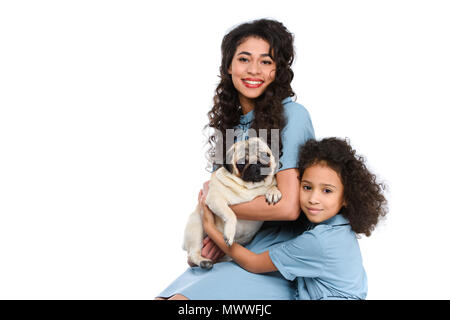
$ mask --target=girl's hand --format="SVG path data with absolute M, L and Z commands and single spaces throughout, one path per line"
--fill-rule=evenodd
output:
M 209 179 L 208 181 L 204 182 L 202 191 L 203 191 L 204 196 L 206 197 L 208 193 L 209 189 L 209 185 L 210 181 Z
M 217 263 L 225 254 L 207 235 L 203 240 L 203 246 L 201 251 L 201 255 L 206 258 L 210 259 L 213 263 Z M 190 267 L 194 267 L 197 265 L 193 264 L 188 258 L 188 263 Z
M 200 206 L 202 207 L 203 213 L 202 222 L 205 229 L 205 232 L 211 227 L 215 225 L 214 215 L 211 211 L 206 204 L 206 196 L 203 192 L 203 190 L 200 190 L 198 198 Z
M 210 259 L 215 263 L 226 254 L 207 236 L 203 240 L 203 247 L 201 253 L 203 257 Z M 201 205 L 203 212 L 203 219 L 202 223 L 205 230 L 210 230 L 210 228 L 215 228 L 215 220 L 214 215 L 211 211 L 206 204 L 206 194 L 201 189 L 198 196 L 199 205 Z M 205 183 L 205 184 L 209 184 L 209 181 Z
M 206 258 L 210 259 L 215 263 L 226 254 L 224 253 L 208 236 L 203 239 L 203 249 L 202 247 L 201 255 Z

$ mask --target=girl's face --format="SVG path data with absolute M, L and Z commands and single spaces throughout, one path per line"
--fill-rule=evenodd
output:
M 301 180 L 300 193 L 300 202 L 301 208 L 309 220 L 314 223 L 319 223 L 334 217 L 345 203 L 344 198 L 344 187 L 338 174 L 332 169 L 325 164 L 321 163 L 312 166 L 306 169 Z
M 259 38 L 253 37 L 249 37 L 237 47 L 230 66 L 227 72 L 231 75 L 234 86 L 238 92 L 241 106 L 248 111 L 254 108 L 252 100 L 260 96 L 271 82 L 275 79 L 276 64 L 269 55 L 270 46 L 268 42 Z

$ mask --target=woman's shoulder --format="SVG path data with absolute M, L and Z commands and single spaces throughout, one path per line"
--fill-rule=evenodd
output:
M 293 135 L 296 137 L 300 137 L 299 133 L 303 133 L 303 137 L 302 144 L 307 140 L 315 137 L 312 121 L 310 115 L 308 111 L 302 104 L 295 102 L 289 97 L 283 100 L 284 112 L 285 113 L 286 125 L 285 132 L 290 132 L 287 134 Z
M 291 97 L 287 97 L 289 98 L 286 98 L 282 101 L 286 118 L 289 120 L 291 118 L 309 119 L 310 118 L 308 110 L 301 104 L 297 102 L 293 101 Z

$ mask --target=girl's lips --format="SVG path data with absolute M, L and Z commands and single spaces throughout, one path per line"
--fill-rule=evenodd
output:
M 318 212 L 322 211 L 322 209 L 312 208 L 307 208 L 307 210 L 311 213 L 320 213 Z
M 259 88 L 265 82 L 259 79 L 247 78 L 246 79 L 242 79 L 243 84 L 247 87 L 250 88 Z

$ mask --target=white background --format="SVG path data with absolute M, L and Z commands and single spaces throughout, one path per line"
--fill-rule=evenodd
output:
M 187 268 L 185 252 L 181 250 L 182 235 L 187 216 L 193 209 L 203 181 L 207 180 L 203 129 L 218 80 L 221 38 L 235 25 L 253 19 L 267 17 L 282 21 L 294 35 L 297 55 L 293 85 L 299 102 L 309 110 L 318 138 L 329 136 L 348 137 L 357 151 L 367 158 L 369 167 L 389 186 L 390 213 L 370 238 L 361 237 L 360 244 L 369 281 L 368 299 L 449 299 L 450 267 L 448 244 L 450 224 L 449 195 L 448 117 L 450 80 L 449 10 L 447 1 L 227 1 L 0 1 L 0 299 L 151 299 Z

